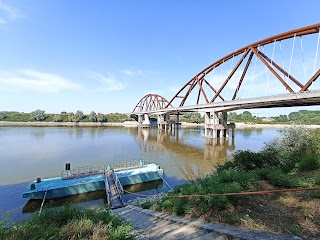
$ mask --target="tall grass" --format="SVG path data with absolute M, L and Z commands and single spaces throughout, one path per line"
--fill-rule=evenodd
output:
M 131 233 L 132 228 L 119 217 L 111 215 L 109 211 L 103 208 L 87 209 L 81 209 L 75 206 L 65 206 L 63 207 L 45 209 L 39 217 L 37 213 L 32 215 L 26 220 L 8 226 L 8 222 L 4 220 L 0 222 L 0 239 L 14 240 L 27 239 L 120 239 L 134 239 L 134 237 Z

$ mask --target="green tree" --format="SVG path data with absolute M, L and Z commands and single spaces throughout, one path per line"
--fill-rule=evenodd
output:
M 190 119 L 189 119 L 191 123 L 200 123 L 201 121 L 201 114 L 199 113 L 191 113 L 190 115 Z
M 93 111 L 92 111 L 89 116 L 89 121 L 93 122 L 97 122 L 97 116 L 95 112 Z
M 300 119 L 301 118 L 301 114 L 298 112 L 291 112 L 288 116 L 290 121 L 295 121 Z
M 7 117 L 5 113 L 4 112 L 0 112 L 0 120 L 2 120 L 6 118 Z
M 107 122 L 107 119 L 105 115 L 101 113 L 98 113 L 97 116 L 97 121 L 100 122 Z
M 72 112 L 71 111 L 68 115 L 68 121 L 73 122 L 74 120 L 74 113 Z
M 78 110 L 76 113 L 74 113 L 70 112 L 68 116 L 68 120 L 72 122 L 80 122 L 84 117 L 83 112 Z
M 241 114 L 241 119 L 246 122 L 251 120 L 252 118 L 252 114 L 248 111 L 244 111 L 242 115 Z
M 277 121 L 280 122 L 287 122 L 288 120 L 287 115 L 280 115 L 274 119 Z
M 44 121 L 46 118 L 45 111 L 39 109 L 35 111 L 30 113 L 30 120 L 33 121 Z
M 53 121 L 56 122 L 63 122 L 63 119 L 61 115 L 59 114 L 57 114 L 53 116 Z

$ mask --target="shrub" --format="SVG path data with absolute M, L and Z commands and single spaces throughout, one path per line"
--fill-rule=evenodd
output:
M 143 203 L 142 202 L 141 207 L 144 209 L 149 209 L 153 204 L 151 202 L 147 201 Z
M 0 112 L 0 120 L 4 120 L 7 116 L 6 115 L 4 112 Z
M 294 169 L 303 157 L 309 155 L 317 155 L 318 144 L 315 137 L 310 131 L 305 129 L 301 127 L 291 127 L 283 130 L 281 137 L 275 139 L 266 145 L 265 149 L 274 153 L 277 157 L 279 159 L 281 168 L 285 171 L 288 172 Z
M 226 212 L 228 213 L 224 213 L 223 212 L 222 217 L 224 221 L 225 222 L 231 224 L 233 224 L 239 222 L 240 219 L 239 218 L 234 212 Z
M 300 162 L 298 164 L 298 169 L 301 171 L 306 171 L 315 170 L 320 168 L 320 161 L 318 157 L 316 156 L 306 155 L 308 156 L 304 156 Z
M 53 116 L 53 121 L 56 122 L 63 122 L 63 119 L 61 115 L 59 114 L 57 114 Z
M 291 188 L 300 187 L 300 185 L 296 179 L 295 179 L 291 176 L 274 167 L 268 167 L 270 168 L 265 168 L 260 170 L 259 173 L 261 177 L 262 178 L 268 180 L 275 186 L 286 188 Z
M 173 204 L 172 199 L 165 199 L 161 204 L 160 202 L 161 209 L 164 211 L 172 211 L 173 209 Z
M 35 111 L 30 113 L 30 120 L 33 121 L 44 121 L 46 118 L 45 113 L 44 115 L 45 111 L 41 110 L 40 111 L 39 109 Z
M 107 122 L 107 119 L 105 115 L 101 113 L 98 113 L 97 117 L 97 121 L 100 122 Z
M 89 121 L 93 122 L 97 122 L 97 116 L 95 112 L 93 111 L 92 111 L 89 116 Z

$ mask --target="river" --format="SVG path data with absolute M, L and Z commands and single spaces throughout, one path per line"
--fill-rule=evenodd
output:
M 215 165 L 220 164 L 231 158 L 234 151 L 249 149 L 255 151 L 259 150 L 263 147 L 264 143 L 269 141 L 279 134 L 279 129 L 272 128 L 260 129 L 236 129 L 234 139 L 206 139 L 202 137 L 204 130 L 195 128 L 184 128 L 174 131 L 167 131 L 155 129 L 140 129 L 133 127 L 7 127 L 0 127 L 0 221 L 9 210 L 13 220 L 23 219 L 38 206 L 39 202 L 30 202 L 22 197 L 22 192 L 29 187 L 31 181 L 39 177 L 44 178 L 58 176 L 66 163 L 71 163 L 71 168 L 92 165 L 102 165 L 109 163 L 142 159 L 147 163 L 157 163 L 164 169 L 165 175 L 164 179 L 173 187 L 180 184 L 211 172 Z M 72 202 L 82 202 L 83 206 L 101 205 L 105 203 L 104 191 L 76 196 L 68 200 Z M 156 182 L 155 186 L 146 186 L 151 189 L 142 193 L 151 194 L 168 189 L 165 184 Z M 60 199 L 57 204 L 61 204 L 67 200 Z M 128 194 L 127 200 L 136 197 Z

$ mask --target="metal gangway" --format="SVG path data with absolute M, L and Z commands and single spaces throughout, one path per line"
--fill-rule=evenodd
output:
M 120 208 L 125 206 L 125 203 L 123 199 L 124 191 L 120 181 L 116 174 L 115 175 L 114 170 L 107 170 L 106 168 L 105 173 L 105 185 L 106 193 L 108 204 L 112 210 L 113 209 Z

